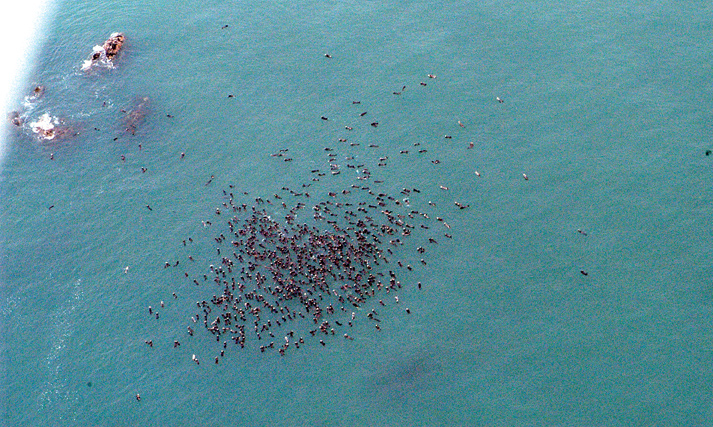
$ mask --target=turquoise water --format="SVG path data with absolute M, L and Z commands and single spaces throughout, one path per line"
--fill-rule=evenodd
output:
M 29 123 L 46 113 L 63 118 L 79 132 L 75 138 L 41 143 L 27 127 L 12 130 L 0 170 L 2 361 L 2 426 L 217 425 L 707 425 L 711 416 L 711 199 L 710 115 L 711 11 L 709 4 L 665 2 L 431 2 L 150 2 L 103 2 L 62 2 L 42 37 L 39 61 L 28 79 L 27 92 L 40 83 L 47 92 L 26 111 Z M 401 307 L 385 293 L 380 333 L 364 321 L 349 331 L 355 341 L 332 339 L 325 348 L 313 342 L 283 357 L 254 348 L 230 349 L 218 366 L 210 362 L 218 348 L 201 327 L 193 338 L 185 336 L 196 302 L 213 294 L 184 280 L 181 269 L 163 269 L 164 262 L 196 256 L 191 274 L 203 274 L 217 260 L 212 239 L 219 230 L 214 212 L 225 200 L 222 191 L 232 184 L 245 202 L 307 183 L 314 202 L 359 181 L 348 163 L 363 163 L 382 184 L 369 184 L 397 197 L 403 187 L 421 189 L 410 197 L 411 205 L 447 221 L 450 232 L 435 220 L 395 254 L 416 268 L 399 270 Z M 113 31 L 123 31 L 129 39 L 113 70 L 79 71 L 83 59 Z M 134 136 L 124 132 L 121 109 L 132 109 L 141 97 L 150 98 L 146 116 Z M 334 148 L 342 173 L 312 182 L 311 169 L 330 170 L 325 147 Z M 414 249 L 430 236 L 437 239 L 420 266 Z M 146 313 L 166 301 L 158 322 Z M 291 163 L 269 155 L 287 148 Z M 180 242 L 190 236 L 197 242 L 187 250 Z M 471 205 L 462 211 L 453 201 Z M 376 166 L 387 155 L 387 167 Z

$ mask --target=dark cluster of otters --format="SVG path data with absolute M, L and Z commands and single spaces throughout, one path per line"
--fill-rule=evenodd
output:
M 396 310 L 405 315 L 412 314 L 403 297 L 422 288 L 422 284 L 410 273 L 408 281 L 401 281 L 399 273 L 425 267 L 427 253 L 437 247 L 439 238 L 452 238 L 449 224 L 434 212 L 436 204 L 429 201 L 416 209 L 421 200 L 419 188 L 402 188 L 399 194 L 389 194 L 383 180 L 373 179 L 370 170 L 363 164 L 351 164 L 355 157 L 345 156 L 346 167 L 355 173 L 353 184 L 333 178 L 335 185 L 314 184 L 325 177 L 335 177 L 342 172 L 333 148 L 326 147 L 328 167 L 323 170 L 311 169 L 311 182 L 284 187 L 269 197 L 257 197 L 238 190 L 232 184 L 222 190 L 224 201 L 214 209 L 213 218 L 202 222 L 205 229 L 214 231 L 215 260 L 209 265 L 181 268 L 186 265 L 201 264 L 189 253 L 202 254 L 191 237 L 181 242 L 187 252 L 184 259 L 162 262 L 162 267 L 173 276 L 178 268 L 186 286 L 203 288 L 205 297 L 192 303 L 194 308 L 186 327 L 173 342 L 173 348 L 179 348 L 183 339 L 200 336 L 217 342 L 213 362 L 217 365 L 230 346 L 241 348 L 249 346 L 263 353 L 285 355 L 304 346 L 327 346 L 332 339 L 352 340 L 367 321 L 376 334 L 383 329 L 380 322 Z M 162 302 L 147 309 L 149 318 L 161 319 Z M 292 161 L 286 147 L 271 155 L 284 161 Z M 376 166 L 386 166 L 387 157 L 380 157 Z M 470 205 L 454 202 L 458 210 L 467 209 Z M 193 353 L 192 360 L 199 365 L 202 359 Z M 153 339 L 146 339 L 144 343 L 153 348 Z M 376 128 L 380 123 L 370 121 L 370 126 Z M 347 101 L 358 107 L 361 101 Z M 436 79 L 436 75 L 426 74 L 429 79 Z M 323 115 L 316 120 L 330 120 Z M 212 175 L 206 186 L 214 182 Z M 184 288 L 185 293 L 197 293 Z
M 367 322 L 380 332 L 382 319 L 395 309 L 408 315 L 412 312 L 400 297 L 422 289 L 422 283 L 410 277 L 403 283 L 397 273 L 427 265 L 425 254 L 436 247 L 440 238 L 452 238 L 449 224 L 440 217 L 426 211 L 437 207 L 430 200 L 427 207 L 415 210 L 420 189 L 403 187 L 399 195 L 389 194 L 384 181 L 374 179 L 364 164 L 347 164 L 356 174 L 356 183 L 329 191 L 310 186 L 323 177 L 339 175 L 342 171 L 332 148 L 326 147 L 329 168 L 325 172 L 313 169 L 311 181 L 295 188 L 284 187 L 269 198 L 251 197 L 247 203 L 242 201 L 250 194 L 237 191 L 232 184 L 223 190 L 224 202 L 214 210 L 214 218 L 203 222 L 205 229 L 217 230 L 214 235 L 216 257 L 214 263 L 203 267 L 198 274 L 189 274 L 190 268 L 183 270 L 185 286 L 198 287 L 199 293 L 210 297 L 196 301 L 187 327 L 181 334 L 192 337 L 204 329 L 203 335 L 219 344 L 213 363 L 218 364 L 230 345 L 241 348 L 253 344 L 260 352 L 282 355 L 308 345 L 325 346 L 333 339 L 354 340 L 355 331 Z M 86 70 L 102 61 L 111 64 L 127 40 L 123 33 L 114 33 L 101 47 L 97 47 L 81 69 Z M 124 131 L 133 135 L 148 113 L 149 98 L 141 96 L 130 110 L 124 110 Z M 165 304 L 162 300 L 157 307 L 148 306 L 148 315 L 158 320 Z M 16 127 L 23 125 L 23 114 L 15 111 L 9 118 Z M 287 148 L 271 155 L 286 162 L 292 161 Z M 163 269 L 177 270 L 181 260 L 163 263 Z M 37 86 L 30 98 L 32 102 L 44 93 L 44 87 Z M 377 168 L 387 166 L 388 156 L 378 158 Z M 193 238 L 181 242 L 188 252 L 194 244 Z M 193 256 L 188 255 L 183 264 L 198 263 Z M 458 210 L 468 209 L 469 205 L 454 201 Z M 406 85 L 390 94 L 398 96 L 404 93 Z M 173 348 L 181 347 L 180 337 L 173 341 Z M 370 121 L 369 126 L 377 129 L 379 121 Z M 200 365 L 200 360 L 194 353 L 191 360 Z M 368 144 L 369 149 L 379 148 L 378 144 Z M 424 74 L 429 79 L 437 79 L 434 74 Z M 506 101 L 496 96 L 495 101 L 502 104 Z M 347 138 L 338 138 L 339 143 L 347 143 Z M 144 342 L 153 348 L 153 339 Z M 421 80 L 420 87 L 429 85 Z M 206 186 L 214 181 L 212 175 Z M 460 120 L 457 126 L 466 127 Z M 346 125 L 346 132 L 354 128 Z M 418 149 L 420 155 L 427 149 Z
M 409 206 L 408 195 L 421 192 L 415 188 L 402 190 L 400 198 L 372 190 L 369 185 L 370 175 L 365 171 L 362 183 L 321 195 L 308 193 L 309 183 L 297 190 L 284 187 L 270 199 L 257 198 L 250 204 L 237 202 L 233 185 L 223 191 L 227 201 L 216 209 L 214 221 L 204 221 L 205 226 L 221 230 L 214 237 L 217 255 L 216 263 L 209 266 L 205 274 L 193 277 L 184 271 L 185 280 L 195 286 L 207 286 L 213 294 L 210 298 L 196 302 L 195 313 L 185 333 L 193 337 L 196 325 L 202 325 L 223 347 L 215 363 L 223 356 L 229 343 L 243 348 L 252 340 L 262 352 L 273 351 L 285 356 L 286 351 L 314 342 L 324 346 L 329 337 L 336 336 L 353 339 L 348 330 L 363 319 L 373 322 L 375 330 L 381 330 L 379 309 L 367 307 L 369 301 L 378 300 L 379 307 L 400 303 L 398 293 L 406 286 L 420 290 L 421 283 L 401 284 L 395 271 L 399 268 L 414 269 L 412 265 L 396 259 L 406 254 L 399 250 L 405 241 L 434 226 L 430 216 Z M 420 264 L 425 265 L 426 246 L 439 243 L 431 236 L 415 249 Z M 448 232 L 450 227 L 441 217 L 436 217 L 445 237 L 452 237 Z M 164 269 L 178 267 L 181 261 L 165 262 Z M 158 319 L 160 311 L 149 306 L 148 314 Z M 194 241 L 190 238 L 182 243 L 189 247 Z M 286 200 L 301 200 L 289 206 Z M 410 308 L 403 306 L 403 312 L 410 314 Z M 180 340 L 175 340 L 174 347 L 180 346 Z M 195 261 L 191 255 L 185 262 Z M 316 176 L 325 174 L 314 170 Z

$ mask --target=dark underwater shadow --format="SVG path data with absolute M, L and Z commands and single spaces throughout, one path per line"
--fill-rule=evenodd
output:
M 410 406 L 415 400 L 419 401 L 429 394 L 431 390 L 437 389 L 442 377 L 443 369 L 440 352 L 433 348 L 424 349 L 420 347 L 405 354 L 395 355 L 378 369 L 374 369 L 370 379 L 374 387 L 375 395 L 379 400 L 383 400 L 392 405 L 405 405 Z

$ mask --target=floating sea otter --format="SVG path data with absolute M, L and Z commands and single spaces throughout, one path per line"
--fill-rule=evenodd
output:
M 45 87 L 41 85 L 36 85 L 38 86 L 35 86 L 31 93 L 31 95 L 27 97 L 27 100 L 31 102 L 41 98 L 45 91 Z
M 126 39 L 123 33 L 117 33 L 112 34 L 104 43 L 102 46 L 94 46 L 92 54 L 89 59 L 84 61 L 82 68 L 83 71 L 89 70 L 94 64 L 102 64 L 108 67 L 113 67 L 113 60 L 121 49 Z

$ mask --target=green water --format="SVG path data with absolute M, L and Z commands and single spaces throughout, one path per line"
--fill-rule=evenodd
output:
M 46 112 L 65 119 L 79 130 L 77 137 L 54 143 L 39 142 L 28 128 L 12 131 L 0 176 L 2 359 L 2 425 L 423 425 L 707 425 L 711 414 L 711 198 L 710 115 L 711 9 L 704 3 L 648 2 L 419 2 L 153 2 L 149 5 L 101 0 L 95 3 L 62 2 L 42 37 L 41 57 L 26 86 L 46 85 L 46 94 L 27 111 L 29 122 Z M 409 198 L 412 205 L 448 222 L 450 231 L 436 221 L 409 241 L 398 255 L 417 266 L 414 248 L 432 236 L 439 244 L 428 246 L 427 265 L 397 272 L 406 287 L 399 295 L 410 316 L 392 302 L 384 309 L 381 333 L 364 322 L 350 331 L 355 341 L 333 340 L 325 347 L 310 344 L 284 357 L 261 353 L 254 345 L 229 351 L 219 365 L 209 363 L 217 348 L 203 329 L 191 339 L 185 333 L 196 300 L 210 298 L 211 291 L 190 286 L 179 270 L 164 270 L 163 262 L 195 255 L 194 275 L 216 261 L 212 240 L 219 228 L 201 226 L 224 201 L 222 191 L 232 184 L 245 202 L 309 183 L 313 201 L 325 200 L 327 192 L 361 183 L 349 163 L 363 163 L 382 184 L 369 184 L 397 197 L 403 187 L 421 189 Z M 94 47 L 116 30 L 129 38 L 115 68 L 84 74 L 78 69 Z M 131 109 L 140 97 L 150 97 L 146 117 L 134 136 L 123 132 L 121 109 Z M 329 170 L 325 147 L 333 148 L 343 173 L 312 182 L 310 169 Z M 147 316 L 146 306 L 167 302 L 159 322 Z M 288 148 L 291 163 L 269 155 Z M 183 249 L 182 239 L 195 238 L 196 248 Z M 207 362 L 197 366 L 190 359 L 194 352 Z M 177 351 L 169 345 L 178 336 L 183 344 Z M 453 201 L 471 205 L 461 211 Z M 376 166 L 387 155 L 387 167 Z

